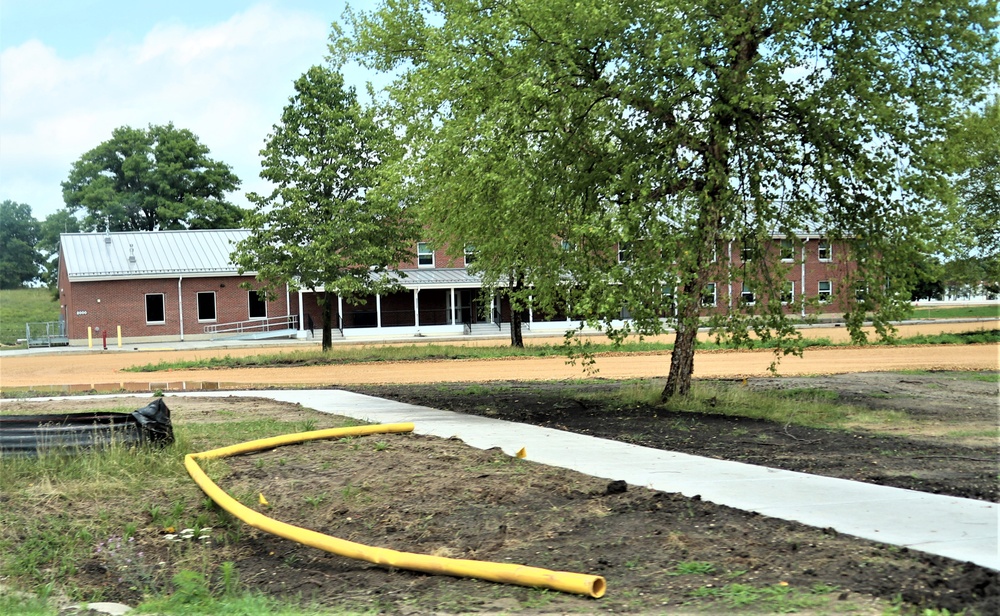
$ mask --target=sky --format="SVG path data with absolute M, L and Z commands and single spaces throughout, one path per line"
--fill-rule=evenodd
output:
M 331 22 L 341 19 L 346 0 L 0 0 L 0 201 L 8 199 L 31 206 L 34 217 L 41 220 L 64 206 L 60 184 L 67 179 L 72 164 L 88 151 L 111 138 L 113 129 L 124 125 L 141 128 L 173 122 L 176 127 L 191 130 L 210 151 L 210 157 L 230 165 L 243 184 L 229 198 L 240 207 L 250 207 L 244 192 L 266 192 L 270 186 L 260 178 L 259 152 L 293 92 L 293 82 L 312 65 L 324 63 Z M 367 80 L 378 78 L 356 68 L 345 70 L 345 79 L 361 93 Z M 370 9 L 374 0 L 352 0 L 352 8 Z

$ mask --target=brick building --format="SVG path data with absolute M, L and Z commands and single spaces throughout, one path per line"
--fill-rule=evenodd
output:
M 60 303 L 71 344 L 85 344 L 90 339 L 116 340 L 120 329 L 123 341 L 172 341 L 230 337 L 318 336 L 321 325 L 320 292 L 288 289 L 268 299 L 256 290 L 253 273 L 240 276 L 230 258 L 233 247 L 250 233 L 245 230 L 191 230 L 181 231 L 63 234 L 60 249 Z M 411 262 L 400 264 L 402 290 L 382 296 L 372 296 L 356 306 L 335 297 L 334 335 L 338 337 L 372 337 L 455 336 L 508 331 L 511 316 L 509 302 L 492 297 L 466 269 L 474 253 L 454 259 L 428 241 L 415 244 Z M 780 237 L 756 251 L 745 250 L 733 242 L 720 246 L 729 262 L 737 265 L 747 258 L 779 259 L 788 269 L 781 298 L 790 313 L 843 311 L 846 290 L 841 283 L 850 267 L 844 248 L 813 234 L 792 242 Z M 721 275 L 706 287 L 702 302 L 706 313 L 739 308 L 740 302 L 757 301 L 766 290 L 747 288 Z M 577 324 L 565 315 L 538 315 L 529 310 L 521 316 L 527 331 L 561 333 Z M 621 259 L 628 251 L 618 250 Z
M 253 274 L 240 276 L 229 258 L 234 246 L 249 233 L 244 230 L 186 230 L 181 231 L 94 233 L 61 234 L 60 241 L 59 299 L 61 314 L 71 344 L 82 344 L 94 339 L 116 340 L 120 332 L 123 342 L 195 340 L 225 335 L 212 330 L 224 325 L 249 333 L 297 328 L 297 323 L 289 319 L 289 293 L 266 299 L 258 290 L 241 288 L 241 283 L 255 284 Z

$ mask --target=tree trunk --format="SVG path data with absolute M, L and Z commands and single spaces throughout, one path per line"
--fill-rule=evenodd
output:
M 661 400 L 665 401 L 675 395 L 686 396 L 690 391 L 692 377 L 695 346 L 698 330 L 698 324 L 691 325 L 680 319 L 677 326 L 674 346 L 671 356 L 670 368 L 666 385 L 661 395 Z
M 332 349 L 332 324 L 333 302 L 330 293 L 324 293 L 324 297 L 322 303 L 322 351 L 326 352 Z
M 524 347 L 522 335 L 522 320 L 520 312 L 512 307 L 511 314 L 511 324 L 510 331 L 511 347 L 522 348 Z

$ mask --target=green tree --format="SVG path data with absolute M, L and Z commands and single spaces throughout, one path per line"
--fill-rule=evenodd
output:
M 780 306 L 784 273 L 777 259 L 730 260 L 724 247 L 729 240 L 753 250 L 777 233 L 794 240 L 806 230 L 848 243 L 858 265 L 845 283 L 867 291 L 845 315 L 854 338 L 864 340 L 861 324 L 870 310 L 880 336 L 892 335 L 890 320 L 906 311 L 913 274 L 909 264 L 917 252 L 929 248 L 955 218 L 946 173 L 951 162 L 941 144 L 960 109 L 967 108 L 997 76 L 995 3 L 972 0 L 895 0 L 888 2 L 797 0 L 553 0 L 545 3 L 404 0 L 388 2 L 372 13 L 351 15 L 351 35 L 334 41 L 334 52 L 349 54 L 371 68 L 399 74 L 388 90 L 399 123 L 406 127 L 411 168 L 429 151 L 451 143 L 455 164 L 436 167 L 421 183 L 446 182 L 465 157 L 496 142 L 497 131 L 479 130 L 471 118 L 482 118 L 489 130 L 503 117 L 513 155 L 532 163 L 532 182 L 550 191 L 544 203 L 521 200 L 500 202 L 510 220 L 528 220 L 532 208 L 552 208 L 544 233 L 573 247 L 558 262 L 530 264 L 534 267 L 559 267 L 574 284 L 563 287 L 573 310 L 619 337 L 633 329 L 652 334 L 670 326 L 677 332 L 664 397 L 689 392 L 702 293 L 708 282 L 730 281 L 757 290 L 755 302 L 712 319 L 717 334 L 746 343 L 752 330 L 786 352 L 797 352 L 796 333 Z M 611 327 L 625 306 L 634 320 L 622 330 Z M 526 228 L 515 222 L 507 233 L 517 239 Z M 614 260 L 615 246 L 626 249 Z
M 41 254 L 43 271 L 42 277 L 45 282 L 55 293 L 58 298 L 58 283 L 60 234 L 65 233 L 78 233 L 81 229 L 79 220 L 72 212 L 64 208 L 49 215 L 42 221 L 37 246 Z
M 522 313 L 530 306 L 540 312 L 555 309 L 552 300 L 558 296 L 559 269 L 550 267 L 537 267 L 539 263 L 554 264 L 560 259 L 559 244 L 553 242 L 551 193 L 538 181 L 517 132 L 506 128 L 505 119 L 473 113 L 450 123 L 434 136 L 442 137 L 425 143 L 415 167 L 404 164 L 398 176 L 412 178 L 407 186 L 419 212 L 421 225 L 434 239 L 445 243 L 456 257 L 472 257 L 467 269 L 481 278 L 483 292 L 509 299 L 511 306 L 511 346 L 523 348 Z M 477 139 L 481 134 L 491 134 L 493 138 L 486 140 Z
M 960 236 L 961 258 L 980 260 L 982 265 L 982 279 L 966 281 L 974 285 L 985 284 L 995 292 L 1000 285 L 1000 97 L 994 97 L 979 113 L 967 113 L 953 141 L 962 158 L 962 172 L 957 183 L 963 210 L 959 228 Z
M 247 194 L 257 208 L 246 220 L 252 235 L 238 245 L 233 257 L 241 271 L 255 271 L 257 279 L 273 289 L 286 283 L 315 291 L 323 289 L 323 351 L 332 348 L 333 293 L 354 304 L 375 293 L 384 293 L 395 286 L 390 270 L 409 255 L 414 235 L 402 204 L 379 181 L 379 166 L 391 156 L 396 146 L 392 132 L 358 103 L 354 88 L 345 88 L 343 77 L 333 68 L 313 66 L 294 83 L 295 91 L 261 153 L 263 159 L 261 177 L 276 185 L 270 195 Z
M 0 205 L 0 289 L 9 289 L 18 288 L 38 278 L 41 256 L 36 247 L 39 234 L 39 223 L 32 215 L 30 205 L 4 200 Z
M 72 166 L 68 180 L 62 183 L 64 202 L 71 212 L 83 211 L 82 227 L 87 230 L 103 230 L 107 224 L 111 231 L 143 231 L 210 228 L 233 228 L 241 226 L 243 210 L 227 201 L 226 194 L 235 190 L 241 182 L 227 164 L 209 158 L 209 149 L 188 129 L 176 129 L 172 123 L 165 125 L 151 125 L 145 130 L 126 126 L 115 129 L 111 139 L 84 154 Z

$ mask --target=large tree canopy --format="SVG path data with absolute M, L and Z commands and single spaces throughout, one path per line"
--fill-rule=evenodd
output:
M 72 166 L 68 180 L 62 183 L 64 200 L 67 208 L 74 212 L 82 210 L 84 214 L 82 226 L 86 230 L 103 230 L 106 224 L 112 231 L 143 231 L 210 228 L 235 228 L 241 225 L 243 210 L 226 201 L 226 194 L 235 190 L 241 182 L 227 164 L 209 158 L 209 149 L 190 130 L 177 128 L 171 123 L 166 125 L 150 125 L 148 129 L 137 129 L 126 126 L 115 129 L 111 138 L 83 155 Z
M 0 289 L 18 288 L 38 278 L 41 257 L 36 247 L 38 240 L 40 225 L 33 216 L 29 205 L 14 202 L 10 200 L 4 200 L 0 205 Z
M 974 284 L 985 283 L 995 292 L 1000 288 L 1000 97 L 995 97 L 978 113 L 968 113 L 954 139 L 954 144 L 963 158 L 963 171 L 958 182 L 962 211 L 960 238 L 963 251 L 962 258 L 977 260 L 982 264 L 982 278 L 968 281 Z
M 947 178 L 950 163 L 941 144 L 951 123 L 996 77 L 996 4 L 980 0 L 803 0 L 557 0 L 529 3 L 512 0 L 392 0 L 371 13 L 352 16 L 350 37 L 335 40 L 334 50 L 354 56 L 371 68 L 399 73 L 388 93 L 408 138 L 408 176 L 441 202 L 476 188 L 469 183 L 483 156 L 501 142 L 505 159 L 521 160 L 519 180 L 544 200 L 521 199 L 498 202 L 496 215 L 511 221 L 510 240 L 542 234 L 569 247 L 556 259 L 530 266 L 560 269 L 573 284 L 560 287 L 577 315 L 608 325 L 626 306 L 638 331 L 653 333 L 671 325 L 677 332 L 665 396 L 689 391 L 701 292 L 710 280 L 732 280 L 760 290 L 756 304 L 729 312 L 713 321 L 719 332 L 743 342 L 750 327 L 792 349 L 796 333 L 783 314 L 780 299 L 784 273 L 773 260 L 730 261 L 720 245 L 731 240 L 751 247 L 778 233 L 793 239 L 807 230 L 848 242 L 859 266 L 847 284 L 867 291 L 846 315 L 853 334 L 861 339 L 864 313 L 874 310 L 875 325 L 883 335 L 908 298 L 912 255 L 927 248 L 955 216 Z M 615 244 L 628 247 L 622 263 L 613 258 Z M 542 229 L 517 224 L 518 219 L 544 225 Z M 452 200 L 454 208 L 477 205 Z
M 394 284 L 387 272 L 410 255 L 412 227 L 401 204 L 379 181 L 379 167 L 397 150 L 393 133 L 377 121 L 372 111 L 360 107 L 354 89 L 345 87 L 343 77 L 333 68 L 314 66 L 294 83 L 295 91 L 261 153 L 263 160 L 261 176 L 276 185 L 270 195 L 247 194 L 257 209 L 246 220 L 252 235 L 238 246 L 233 258 L 242 271 L 256 271 L 258 280 L 271 286 L 289 283 L 301 289 L 324 289 L 323 350 L 331 348 L 332 292 L 349 301 L 360 301 L 369 294 L 384 292 Z

